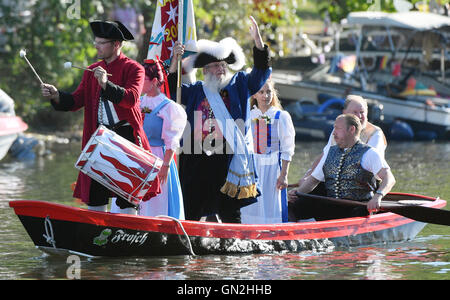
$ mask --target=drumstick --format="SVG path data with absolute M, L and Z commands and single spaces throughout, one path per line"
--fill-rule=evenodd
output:
M 29 61 L 26 56 L 26 51 L 23 49 L 21 49 L 19 53 L 20 56 L 24 58 L 35 75 L 40 82 L 41 86 L 43 83 L 43 82 L 33 67 Z
M 94 70 L 88 68 L 76 66 L 74 65 L 70 62 L 65 62 L 64 64 L 64 68 L 68 69 L 69 68 L 75 68 L 83 70 L 88 70 L 86 71 L 94 72 Z M 112 76 L 112 74 L 107 73 L 107 76 Z

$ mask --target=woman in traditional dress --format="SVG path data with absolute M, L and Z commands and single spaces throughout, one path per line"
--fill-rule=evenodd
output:
M 145 202 L 141 202 L 139 210 L 139 215 L 144 216 L 150 216 L 165 215 L 184 220 L 185 220 L 183 199 L 178 174 L 177 166 L 173 158 L 176 150 L 180 146 L 180 142 L 187 120 L 186 113 L 182 107 L 167 97 L 166 94 L 161 92 L 161 88 L 168 94 L 168 87 L 164 69 L 160 61 L 150 60 L 146 60 L 144 64 L 145 74 L 145 78 L 143 91 L 144 95 L 141 98 L 141 107 L 142 111 L 145 115 L 143 127 L 149 141 L 152 153 L 164 160 L 158 175 L 161 185 L 161 194 L 158 195 Z
M 281 106 L 275 90 L 273 82 L 269 79 L 261 89 L 256 94 L 252 96 L 251 103 L 252 109 L 250 114 L 252 122 L 252 130 L 254 142 L 255 161 L 261 193 L 257 202 L 241 209 L 242 219 L 242 223 L 253 224 L 263 224 L 287 222 L 288 218 L 287 209 L 287 192 L 289 164 L 294 153 L 295 145 L 295 131 L 291 117 L 288 112 L 284 111 Z

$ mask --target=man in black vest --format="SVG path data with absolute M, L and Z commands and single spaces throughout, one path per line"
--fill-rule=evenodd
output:
M 299 219 L 305 219 L 314 218 L 318 220 L 349 217 L 366 215 L 370 212 L 377 212 L 380 207 L 381 199 L 391 190 L 395 183 L 395 179 L 387 163 L 374 148 L 361 142 L 359 138 L 362 126 L 359 119 L 351 114 L 343 114 L 336 118 L 333 133 L 336 145 L 329 148 L 322 158 L 312 174 L 306 178 L 299 187 L 289 192 L 289 204 L 290 220 L 295 221 Z M 332 197 L 367 202 L 367 210 L 363 210 L 339 206 L 326 206 L 313 200 L 298 197 L 295 192 L 310 193 L 321 181 L 325 183 L 327 196 Z M 375 191 L 376 179 L 381 180 L 379 187 Z

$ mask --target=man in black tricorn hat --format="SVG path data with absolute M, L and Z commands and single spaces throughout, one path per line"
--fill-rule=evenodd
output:
M 142 127 L 143 123 L 139 99 L 143 87 L 145 75 L 144 69 L 140 64 L 124 55 L 121 51 L 123 41 L 134 40 L 133 36 L 121 22 L 96 21 L 89 23 L 94 35 L 94 44 L 97 50 L 97 57 L 102 60 L 89 66 L 92 71 L 84 71 L 81 83 L 73 93 L 69 93 L 58 90 L 51 84 L 42 84 L 42 95 L 51 100 L 52 106 L 59 111 L 75 111 L 84 107 L 84 123 L 82 147 L 86 145 L 92 135 L 100 124 L 104 125 L 130 141 L 150 151 L 150 147 L 145 133 Z M 106 211 L 107 206 L 111 192 L 100 184 L 81 172 L 80 171 L 74 193 L 74 197 L 82 199 L 91 210 Z M 134 206 L 122 198 L 118 197 L 115 203 L 121 208 L 123 213 L 136 214 L 136 210 Z M 160 192 L 159 182 L 157 177 L 144 201 L 149 199 Z

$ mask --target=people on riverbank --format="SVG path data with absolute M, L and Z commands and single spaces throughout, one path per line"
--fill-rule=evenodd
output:
M 288 173 L 290 163 L 294 154 L 295 146 L 295 131 L 291 117 L 288 112 L 283 110 L 274 87 L 274 83 L 269 79 L 261 89 L 256 94 L 252 96 L 250 103 L 252 109 L 250 113 L 252 122 L 252 130 L 256 169 L 261 190 L 261 195 L 257 198 L 257 202 L 241 209 L 241 213 L 242 223 L 251 224 L 263 224 L 288 222 L 287 199 Z
M 378 212 L 381 200 L 391 190 L 395 183 L 395 179 L 385 159 L 372 147 L 360 141 L 360 134 L 362 127 L 360 120 L 354 114 L 344 114 L 337 117 L 334 126 L 333 134 L 336 145 L 332 146 L 325 152 L 314 171 L 304 180 L 298 188 L 289 191 L 289 220 L 294 221 L 313 218 L 320 220 L 366 215 L 370 212 Z M 327 196 L 366 202 L 368 209 L 361 210 L 346 206 L 332 205 L 324 205 L 318 201 L 298 196 L 296 192 L 310 193 L 320 182 L 324 182 Z M 380 182 L 378 189 L 374 186 L 378 178 Z

